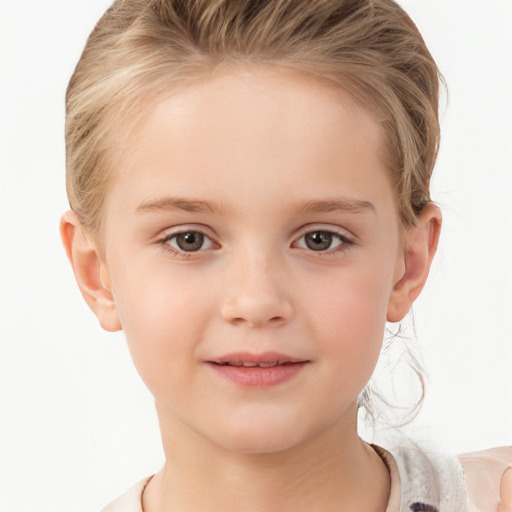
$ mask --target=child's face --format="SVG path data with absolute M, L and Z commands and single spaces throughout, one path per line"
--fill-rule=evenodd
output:
M 109 288 L 136 367 L 155 398 L 162 427 L 197 434 L 221 447 L 248 452 L 280 450 L 311 439 L 334 427 L 339 432 L 354 427 L 357 398 L 370 377 L 379 355 L 386 319 L 393 297 L 394 286 L 404 273 L 404 257 L 400 243 L 398 215 L 392 185 L 381 158 L 382 135 L 376 120 L 344 96 L 303 75 L 254 68 L 250 73 L 226 71 L 205 82 L 187 88 L 161 102 L 138 131 L 109 192 L 105 210 L 105 259 L 102 270 L 103 284 Z M 242 361 L 285 362 L 285 366 L 251 368 L 237 367 Z

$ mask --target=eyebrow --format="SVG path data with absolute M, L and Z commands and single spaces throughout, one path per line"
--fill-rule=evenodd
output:
M 144 201 L 136 208 L 135 214 L 142 214 L 154 211 L 167 211 L 180 210 L 195 213 L 212 213 L 221 212 L 227 210 L 222 205 L 202 200 L 188 199 L 176 197 L 165 197 L 152 200 Z M 314 213 L 361 213 L 367 211 L 376 213 L 376 208 L 371 202 L 356 199 L 342 198 L 337 198 L 333 199 L 308 201 L 297 208 L 299 213 L 303 214 Z
M 143 201 L 136 209 L 135 214 L 142 214 L 153 211 L 165 210 L 164 211 L 180 210 L 197 213 L 215 213 L 220 208 L 209 202 L 200 200 L 195 200 L 173 197 L 166 197 L 153 200 Z
M 376 213 L 376 209 L 372 202 L 355 199 L 341 198 L 336 198 L 334 199 L 324 200 L 308 201 L 300 210 L 301 213 L 328 213 L 332 212 L 339 213 L 360 213 L 368 211 Z

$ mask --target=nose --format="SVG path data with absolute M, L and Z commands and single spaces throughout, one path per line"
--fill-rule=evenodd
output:
M 279 326 L 288 322 L 294 313 L 288 294 L 284 289 L 285 275 L 276 265 L 269 262 L 269 258 L 255 257 L 257 258 L 242 258 L 241 263 L 231 265 L 227 277 L 224 282 L 224 298 L 221 308 L 221 314 L 224 320 L 234 325 L 245 325 L 249 327 L 257 327 L 267 325 Z

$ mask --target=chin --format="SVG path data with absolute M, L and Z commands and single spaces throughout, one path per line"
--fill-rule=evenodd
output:
M 283 452 L 288 450 L 305 442 L 308 437 L 307 433 L 299 431 L 296 425 L 290 428 L 284 425 L 272 424 L 262 424 L 256 425 L 253 421 L 252 425 L 226 429 L 217 439 L 212 439 L 213 442 L 229 451 L 242 454 L 269 454 Z
M 294 447 L 297 443 L 290 442 L 290 438 L 285 441 L 281 442 L 268 438 L 266 439 L 247 439 L 231 440 L 226 444 L 225 448 L 229 451 L 236 453 L 248 455 L 253 455 L 274 454 L 286 451 Z

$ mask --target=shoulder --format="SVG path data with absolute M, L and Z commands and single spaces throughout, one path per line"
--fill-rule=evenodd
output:
M 151 476 L 140 481 L 121 496 L 104 508 L 101 512 L 142 512 L 142 495 L 145 488 L 151 479 Z
M 429 510 L 443 512 L 512 512 L 512 446 L 499 447 L 481 451 L 461 454 L 456 457 L 448 455 L 423 445 L 419 445 L 407 438 L 402 438 L 399 443 L 389 448 L 398 468 L 402 502 L 401 511 Z
M 466 505 L 466 495 L 463 476 L 463 471 L 460 464 L 456 458 L 443 453 L 425 443 L 418 443 L 404 436 L 386 447 L 394 458 L 398 471 L 400 486 L 401 503 L 400 512 L 420 511 L 439 512 L 468 512 Z
M 469 512 L 503 512 L 512 511 L 512 446 L 505 446 L 480 451 L 461 454 L 457 456 L 462 467 L 468 500 Z

